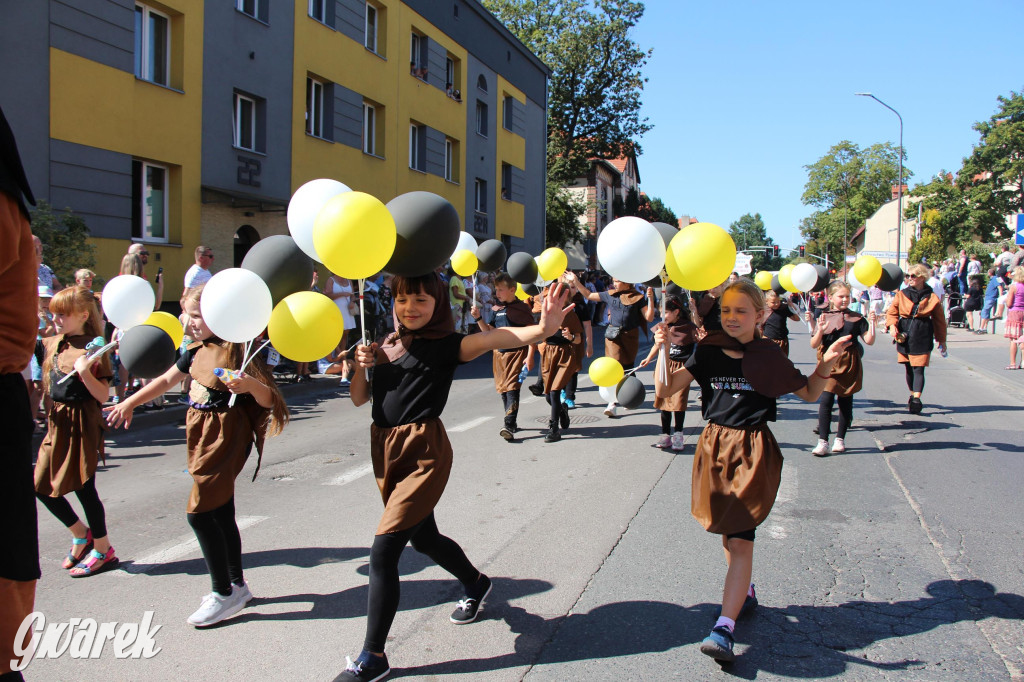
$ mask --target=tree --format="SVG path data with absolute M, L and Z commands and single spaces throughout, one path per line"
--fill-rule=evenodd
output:
M 922 197 L 922 241 L 924 241 L 924 231 L 928 230 L 927 248 L 920 246 L 921 255 L 930 255 L 941 251 L 939 258 L 944 258 L 948 248 L 955 247 L 971 240 L 971 211 L 963 188 L 954 179 L 952 174 L 943 170 L 928 183 L 918 185 L 911 190 L 910 196 Z M 904 212 L 904 218 L 916 218 L 919 209 L 916 203 L 907 206 Z M 912 258 L 918 253 L 913 247 L 908 255 Z
M 765 225 L 759 213 L 752 214 L 747 213 L 729 225 L 729 232 L 735 243 L 738 251 L 742 251 L 757 246 L 773 246 L 774 242 L 767 235 Z M 752 258 L 751 265 L 754 271 L 770 269 L 777 269 L 775 266 L 776 260 L 769 251 L 757 250 L 751 252 Z
M 943 260 L 947 255 L 946 245 L 938 234 L 936 230 L 930 227 L 923 227 L 921 233 L 921 239 L 913 239 L 908 254 L 908 260 L 912 263 L 916 263 L 924 261 L 931 263 Z
M 82 268 L 91 268 L 95 266 L 94 246 L 88 243 L 90 232 L 83 219 L 67 209 L 62 213 L 57 213 L 47 202 L 40 200 L 37 206 L 32 212 L 32 233 L 39 237 L 45 248 L 44 262 L 51 267 L 61 284 L 65 286 L 73 284 L 75 271 Z M 103 280 L 98 277 L 94 284 L 101 284 Z
M 651 215 L 651 222 L 660 222 L 675 226 L 677 225 L 677 216 L 659 197 L 654 197 L 649 200 L 649 204 Z
M 616 218 L 626 216 L 635 216 L 651 222 L 662 222 L 676 227 L 678 220 L 675 213 L 658 197 L 650 198 L 638 192 L 634 187 L 627 192 L 624 202 L 617 195 L 613 202 L 613 212 Z
M 546 186 L 546 246 L 564 248 L 568 244 L 575 242 L 582 242 L 588 236 L 584 227 L 579 221 L 580 216 L 586 211 L 586 204 L 575 199 L 571 193 L 560 186 L 556 183 L 549 180 Z

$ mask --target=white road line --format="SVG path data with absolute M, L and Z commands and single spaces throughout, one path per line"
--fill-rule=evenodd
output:
M 798 494 L 798 471 L 797 467 L 790 465 L 783 466 L 780 487 L 776 497 L 776 503 L 780 504 L 796 501 Z
M 125 566 L 123 571 L 114 571 L 113 575 L 129 576 L 139 574 L 146 573 L 160 565 L 194 553 L 199 552 L 199 545 L 194 535 L 181 535 L 174 544 L 141 557 L 133 559 Z M 269 518 L 265 516 L 244 516 L 236 518 L 239 531 L 253 526 Z
M 449 427 L 445 430 L 449 433 L 458 433 L 467 431 L 488 421 L 494 418 L 493 416 L 483 416 L 453 427 Z
M 520 400 L 520 407 L 541 400 L 541 398 L 535 396 L 531 396 Z
M 364 465 L 350 470 L 345 473 L 340 475 L 333 479 L 324 483 L 324 485 L 328 485 L 341 486 L 356 480 L 368 474 L 372 473 L 373 469 L 371 462 Z

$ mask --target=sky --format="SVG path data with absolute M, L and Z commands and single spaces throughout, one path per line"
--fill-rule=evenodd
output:
M 804 166 L 815 162 L 844 138 L 864 147 L 888 141 L 899 144 L 898 116 L 870 98 L 854 96 L 854 92 L 871 92 L 899 112 L 904 121 L 905 164 L 914 174 L 908 185 L 926 182 L 943 169 L 956 172 L 979 138 L 972 125 L 995 114 L 998 96 L 1024 90 L 1024 52 L 1015 27 L 1024 25 L 1024 3 L 1020 0 L 841 2 L 646 0 L 646 12 L 632 35 L 639 44 L 654 51 L 643 72 L 647 75 L 642 112 L 655 128 L 640 139 L 643 152 L 638 161 L 642 191 L 665 202 L 678 215 L 688 215 L 726 227 L 745 213 L 761 213 L 769 235 L 785 249 L 800 245 L 799 222 L 813 211 L 800 200 L 807 177 Z

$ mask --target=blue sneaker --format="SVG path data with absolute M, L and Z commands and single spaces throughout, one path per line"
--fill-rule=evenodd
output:
M 575 402 L 571 399 L 564 399 L 563 401 L 567 409 L 575 409 L 576 407 Z
M 733 651 L 734 638 L 731 632 L 725 627 L 716 627 L 710 633 L 702 642 L 700 646 L 700 651 L 704 654 L 709 656 L 722 663 L 731 663 L 735 658 Z
M 567 402 L 566 401 L 566 393 L 564 389 L 560 391 L 560 401 L 563 403 Z

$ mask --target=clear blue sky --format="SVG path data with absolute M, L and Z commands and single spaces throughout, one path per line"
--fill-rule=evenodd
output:
M 807 178 L 804 166 L 823 156 L 832 145 L 846 138 L 863 147 L 878 142 L 898 143 L 899 122 L 895 114 L 868 97 L 855 97 L 853 92 L 870 91 L 902 114 L 908 167 L 915 173 L 909 184 L 925 181 L 943 169 L 955 172 L 978 138 L 971 126 L 995 113 L 997 96 L 1024 89 L 1024 51 L 1018 28 L 1024 24 L 1023 0 L 810 2 L 647 0 L 646 13 L 632 36 L 644 47 L 655 51 L 647 66 L 643 111 L 655 128 L 640 140 L 644 151 L 638 162 L 643 192 L 661 198 L 673 211 L 726 227 L 746 212 L 762 214 L 769 234 L 785 248 L 800 244 L 798 224 L 812 209 L 799 201 Z

